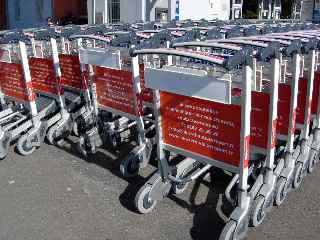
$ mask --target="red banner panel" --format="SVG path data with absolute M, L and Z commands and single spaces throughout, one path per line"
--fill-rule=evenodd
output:
M 312 114 L 316 114 L 317 113 L 318 103 L 320 88 L 320 71 L 316 71 L 315 73 L 314 82 L 313 90 L 312 103 L 312 108 L 311 110 Z
M 145 87 L 144 70 L 144 64 L 139 64 L 139 72 L 141 83 L 140 81 L 142 93 L 142 100 L 146 102 L 151 103 L 153 102 L 153 94 L 152 89 L 146 88 Z
M 291 86 L 287 84 L 279 84 L 279 90 L 278 109 L 278 116 L 277 129 L 277 133 L 284 135 L 288 135 L 289 122 L 290 110 L 291 90 Z
M 112 108 L 116 110 L 135 115 L 137 115 L 137 113 L 134 102 L 133 84 L 132 77 L 132 73 L 128 71 L 107 68 L 101 67 L 96 67 L 95 70 L 97 93 L 97 100 L 100 105 Z
M 28 99 L 24 77 L 23 69 L 21 64 L 0 62 L 0 75 L 1 83 L 0 81 L 2 91 L 6 96 L 13 97 L 20 100 L 25 101 L 29 100 Z
M 59 94 L 59 89 L 57 86 L 57 80 L 55 74 L 54 65 L 52 60 L 51 59 L 31 58 L 30 57 L 29 61 L 31 76 L 34 89 L 41 92 L 57 95 Z
M 307 96 L 308 80 L 304 78 L 300 78 L 299 82 L 298 95 L 297 110 L 296 115 L 296 119 L 297 123 L 302 124 L 304 123 L 305 111 L 307 102 L 306 101 Z
M 270 98 L 269 94 L 260 92 L 252 92 L 252 98 L 251 121 L 251 127 L 250 131 L 251 137 L 251 145 L 253 145 L 266 149 L 268 144 L 268 130 L 269 110 Z
M 69 87 L 81 90 L 83 86 L 82 81 L 82 77 L 80 64 L 79 57 L 75 55 L 71 55 L 61 54 L 59 57 L 61 72 L 61 77 L 62 85 L 66 87 Z
M 228 105 L 179 95 L 165 92 L 160 92 L 160 98 L 161 124 L 164 143 L 204 156 L 215 159 L 215 160 L 233 165 L 238 167 L 240 163 L 240 142 L 241 120 L 241 107 L 238 105 Z M 248 161 L 249 152 L 248 148 L 249 142 L 245 143 L 247 146 L 245 151 L 246 161 Z M 246 137 L 247 141 L 249 141 L 249 137 Z M 246 167 L 249 162 L 245 162 Z
M 266 149 L 268 144 L 268 130 L 269 110 L 270 98 L 269 94 L 261 92 L 257 92 L 253 91 L 251 98 L 252 109 L 251 107 L 251 116 L 250 139 L 250 144 L 259 147 Z M 241 97 L 241 89 L 237 88 L 232 88 L 232 97 Z

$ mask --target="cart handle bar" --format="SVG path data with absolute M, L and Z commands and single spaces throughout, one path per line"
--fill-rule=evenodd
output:
M 104 37 L 95 35 L 90 35 L 80 34 L 77 34 L 70 36 L 71 41 L 73 39 L 81 39 L 81 38 L 94 40 L 101 41 L 106 43 L 110 43 L 110 40 Z
M 244 41 L 240 44 L 252 47 L 257 47 L 260 49 L 257 51 L 253 51 L 254 54 L 257 59 L 261 61 L 266 61 L 272 58 L 279 58 L 280 56 L 279 54 L 280 44 L 276 42 L 274 42 L 270 44 L 265 44 L 254 42 L 248 41 Z M 230 44 L 229 45 L 221 43 L 218 39 L 217 41 L 203 42 L 196 42 L 198 41 L 190 42 L 178 43 L 173 45 L 173 47 L 185 47 L 189 46 L 202 47 L 207 47 L 218 48 L 235 51 L 239 51 L 245 49 L 242 47 L 231 45 L 233 43 L 239 44 L 241 42 L 230 42 Z
M 159 55 L 166 55 L 183 57 L 197 59 L 197 60 L 206 61 L 212 64 L 217 65 L 218 65 L 227 69 L 227 70 L 231 70 L 235 68 L 239 65 L 250 65 L 252 62 L 252 58 L 251 51 L 248 51 L 248 49 L 243 49 L 239 51 L 237 51 L 234 55 L 230 57 L 220 58 L 216 58 L 204 55 L 200 53 L 187 51 L 182 51 L 174 49 L 142 49 L 138 50 L 133 48 L 131 50 L 130 48 L 130 53 L 131 57 L 134 57 L 138 55 L 150 54 L 151 56 L 152 54 Z

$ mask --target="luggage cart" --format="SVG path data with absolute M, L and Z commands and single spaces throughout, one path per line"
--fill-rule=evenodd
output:
M 73 37 L 99 42 L 103 42 L 109 47 L 105 48 L 88 48 L 80 49 L 80 60 L 81 64 L 87 64 L 92 71 L 91 76 L 92 82 L 91 89 L 96 120 L 96 125 L 81 136 L 79 144 L 81 149 L 85 152 L 90 152 L 94 153 L 98 147 L 109 141 L 113 146 L 117 146 L 127 138 L 134 136 L 137 138 L 137 145 L 122 162 L 120 168 L 123 175 L 128 177 L 137 174 L 140 168 L 145 167 L 148 163 L 153 148 L 152 137 L 153 122 L 152 117 L 152 110 L 150 113 L 151 101 L 150 91 L 144 88 L 143 82 L 143 78 L 139 79 L 139 71 L 143 77 L 144 66 L 140 65 L 136 68 L 129 55 L 129 48 L 118 47 L 126 43 L 130 43 L 126 37 L 112 39 L 101 36 L 87 35 L 78 35 Z M 112 113 L 107 117 L 103 116 L 102 113 Z
M 9 44 L 13 46 L 14 51 L 19 51 L 14 54 L 15 58 L 8 62 L 0 62 L 1 82 L 1 90 L 5 98 L 14 104 L 1 112 L 1 118 L 0 122 L 1 126 L 0 151 L 0 158 L 3 159 L 7 156 L 9 145 L 18 139 L 16 146 L 19 153 L 23 155 L 29 155 L 38 147 L 42 144 L 46 133 L 48 118 L 55 108 L 55 103 L 46 101 L 41 98 L 36 96 L 32 81 L 27 54 L 27 43 L 29 43 L 28 39 L 20 33 L 7 35 L 0 39 L 1 44 Z
M 256 175 L 254 184 L 248 189 L 251 201 L 250 213 L 249 217 L 250 225 L 257 226 L 261 224 L 266 216 L 266 212 L 270 210 L 273 205 L 276 181 L 284 162 L 280 162 L 276 154 L 280 149 L 276 142 L 277 109 L 278 95 L 278 88 L 280 72 L 281 47 L 278 42 L 269 45 L 250 41 L 244 41 L 242 42 L 229 40 L 227 44 L 207 42 L 193 42 L 176 44 L 174 47 L 193 47 L 205 49 L 224 46 L 225 49 L 233 49 L 237 47 L 241 49 L 249 46 L 254 49 L 252 65 L 253 72 L 252 85 L 252 98 L 251 124 L 250 161 L 255 162 L 251 165 L 252 173 Z M 266 68 L 271 63 L 272 68 L 268 72 L 268 79 L 261 81 L 261 86 L 258 86 L 256 78 L 257 70 L 257 64 L 263 64 Z M 230 203 L 235 204 L 236 202 L 232 193 L 240 176 L 236 174 L 226 190 L 226 197 Z M 236 91 L 240 89 L 235 88 L 232 90 Z M 282 48 L 282 51 L 286 50 Z
M 276 205 L 281 205 L 291 187 L 297 188 L 300 184 L 303 178 L 306 168 L 309 164 L 308 157 L 310 148 L 312 141 L 312 137 L 308 137 L 310 122 L 310 112 L 313 83 L 313 77 L 301 78 L 302 69 L 299 62 L 299 69 L 295 69 L 298 67 L 293 61 L 293 72 L 291 79 L 291 90 L 290 87 L 290 79 L 288 79 L 287 69 L 284 67 L 283 74 L 279 88 L 279 119 L 277 128 L 278 130 L 278 137 L 280 141 L 287 141 L 285 158 L 285 164 L 277 184 L 277 189 L 275 200 Z M 280 43 L 286 45 L 291 41 L 293 45 L 300 45 L 297 39 L 274 34 L 271 36 L 265 36 L 257 38 L 250 38 L 251 40 L 258 41 L 280 41 Z M 295 47 L 306 51 L 302 52 L 307 56 L 309 53 L 309 59 L 313 59 L 312 55 L 315 52 L 312 50 L 315 46 L 313 41 L 308 42 L 304 41 L 304 47 Z M 291 93 L 296 93 L 293 88 L 295 73 L 299 77 L 298 86 L 296 87 L 297 93 L 296 97 L 293 97 Z M 288 116 L 293 116 L 292 121 L 293 128 L 288 128 Z M 291 95 L 291 103 L 290 112 L 288 111 L 289 107 L 289 99 Z M 291 134 L 290 132 L 286 135 L 287 130 L 294 129 Z M 310 63 L 310 69 L 314 69 L 311 61 Z M 295 105 L 296 106 L 294 112 L 292 108 Z M 294 98 L 295 104 L 292 104 L 293 98 Z M 291 158 L 289 152 L 292 152 Z M 291 146 L 290 142 L 293 141 Z
M 313 140 L 313 135 L 309 136 L 311 119 L 312 95 L 313 97 L 314 79 L 315 57 L 315 53 L 317 46 L 317 42 L 315 38 L 311 38 L 307 39 L 304 37 L 298 37 L 298 35 L 295 37 L 286 36 L 285 37 L 286 33 L 282 33 L 278 35 L 276 34 L 269 35 L 276 39 L 280 39 L 288 41 L 295 41 L 296 39 L 300 39 L 302 43 L 302 51 L 303 49 L 302 62 L 300 72 L 300 77 L 298 91 L 298 95 L 296 117 L 296 129 L 301 133 L 297 133 L 299 138 L 295 144 L 296 146 L 294 155 L 296 159 L 295 174 L 294 172 L 293 187 L 295 188 L 299 187 L 306 173 L 311 171 L 314 165 L 314 161 L 309 158 L 310 151 Z M 305 67 L 308 67 L 308 70 L 306 74 Z M 286 76 L 286 72 L 284 72 L 284 76 Z M 308 64 L 303 63 L 306 61 Z
M 60 51 L 59 56 L 59 64 L 61 71 L 61 86 L 63 87 L 66 107 L 65 107 L 69 114 L 66 119 L 62 119 L 56 123 L 48 130 L 47 137 L 49 143 L 62 145 L 60 144 L 64 142 L 63 140 L 73 132 L 75 135 L 79 136 L 81 131 L 86 128 L 88 124 L 92 123 L 92 106 L 91 97 L 88 85 L 88 69 L 86 65 L 80 63 L 78 54 L 78 50 L 81 46 L 79 41 L 73 41 L 68 38 L 78 32 L 79 28 L 69 28 L 66 30 L 62 30 L 59 34 Z
M 154 208 L 157 202 L 166 197 L 170 190 L 174 188 L 178 192 L 183 191 L 187 183 L 202 175 L 213 166 L 235 173 L 239 173 L 240 177 L 238 188 L 238 199 L 237 206 L 230 219 L 229 227 L 235 236 L 241 235 L 246 231 L 250 201 L 248 190 L 250 129 L 251 91 L 252 68 L 250 63 L 251 57 L 240 51 L 232 56 L 226 57 L 213 55 L 212 56 L 197 52 L 168 49 L 145 49 L 133 51 L 133 57 L 138 59 L 138 55 L 155 55 L 175 56 L 211 66 L 219 76 L 214 76 L 204 70 L 194 69 L 187 66 L 182 67 L 178 66 L 146 67 L 145 72 L 145 78 L 146 86 L 154 90 L 154 104 L 156 108 L 156 115 L 158 154 L 159 171 L 155 173 L 141 189 L 136 196 L 135 203 L 138 210 L 142 213 L 148 213 Z M 242 66 L 243 79 L 240 83 L 242 96 L 236 100 L 232 98 L 231 90 L 233 82 L 229 74 L 224 74 L 226 70 L 235 70 L 236 66 Z M 179 154 L 187 158 L 175 166 L 170 166 L 168 161 L 169 151 Z
M 33 53 L 29 58 L 29 63 L 32 80 L 34 88 L 39 97 L 45 101 L 54 103 L 56 107 L 47 122 L 46 130 L 58 125 L 62 129 L 66 130 L 71 128 L 70 115 L 66 107 L 64 92 L 61 82 L 62 80 L 57 41 L 55 29 L 48 28 L 50 29 L 42 29 L 27 33 L 27 35 L 35 45 L 32 50 L 37 49 L 37 46 L 42 46 L 42 48 L 33 52 Z
M 318 110 L 319 98 L 320 82 L 317 74 L 317 67 L 319 59 L 317 59 L 317 54 L 318 56 L 319 50 L 320 32 L 308 32 L 304 31 L 302 32 L 292 32 L 284 33 L 285 35 L 290 36 L 296 37 L 307 38 L 314 42 L 315 47 L 314 45 L 313 49 L 314 51 L 313 55 L 310 55 L 309 60 L 310 61 L 309 66 L 310 66 L 307 72 L 308 77 L 313 79 L 313 85 L 312 98 L 310 99 L 311 103 L 311 108 L 310 113 L 311 114 L 310 125 L 313 127 L 309 130 L 310 134 L 309 139 L 314 141 L 309 146 L 309 154 L 308 159 L 304 159 L 304 161 L 300 161 L 303 166 L 303 169 L 308 171 L 309 173 L 313 172 L 314 167 L 316 162 L 319 161 L 319 141 L 318 124 L 320 117 L 318 113 L 317 115 Z M 309 164 L 306 168 L 306 161 Z M 310 70 L 314 73 L 310 73 Z M 314 71 L 312 71 L 313 67 Z

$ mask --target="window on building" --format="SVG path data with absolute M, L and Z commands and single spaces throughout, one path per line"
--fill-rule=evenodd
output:
M 110 0 L 112 1 L 108 1 L 108 21 L 111 23 L 115 23 L 120 22 L 120 0 Z
M 168 13 L 168 9 L 166 8 L 155 8 L 155 21 L 167 21 Z

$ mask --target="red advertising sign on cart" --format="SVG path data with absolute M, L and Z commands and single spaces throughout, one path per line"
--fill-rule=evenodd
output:
M 142 98 L 143 101 L 151 103 L 153 102 L 153 93 L 151 89 L 145 87 L 144 72 L 144 64 L 139 64 L 139 73 L 141 82 Z
M 13 63 L 8 63 L 0 62 L 0 76 L 1 82 L 0 80 L 1 88 L 2 92 L 7 96 L 16 98 L 23 101 L 27 101 L 28 99 L 28 95 L 27 93 L 22 66 L 21 64 Z
M 280 134 L 284 135 L 288 135 L 289 122 L 290 110 L 291 90 L 291 86 L 287 84 L 279 84 L 279 90 L 278 109 L 278 113 L 277 132 Z
M 239 167 L 240 161 L 240 140 L 241 118 L 241 107 L 237 105 L 230 105 L 198 99 L 165 92 L 161 92 L 160 95 L 161 108 L 160 106 L 161 116 L 161 123 L 163 139 L 164 143 L 182 149 L 235 166 Z
M 298 99 L 297 106 L 296 119 L 297 123 L 302 124 L 304 123 L 305 112 L 307 100 L 307 96 L 308 80 L 304 78 L 302 78 L 299 80 Z
M 252 96 L 251 123 L 251 144 L 262 148 L 266 149 L 268 145 L 268 128 L 269 112 L 269 108 L 270 98 L 269 94 L 261 92 L 252 92 Z
M 311 110 L 312 114 L 316 114 L 317 112 L 318 105 L 318 101 L 320 89 L 320 71 L 316 71 L 315 73 L 314 80 L 313 92 L 312 99 L 312 108 Z
M 137 115 L 139 111 L 135 108 L 134 97 L 136 97 L 133 91 L 133 86 L 132 73 L 128 71 L 107 68 L 101 67 L 96 67 L 95 72 L 95 77 L 97 89 L 97 99 L 99 104 L 122 112 L 131 114 L 133 115 Z M 138 103 L 139 107 L 141 105 Z
M 251 143 L 249 144 L 266 149 L 268 145 L 268 128 L 269 110 L 269 106 L 270 98 L 269 94 L 261 92 L 252 92 L 251 101 L 252 105 L 251 112 L 251 120 L 250 135 Z M 232 97 L 241 97 L 241 89 L 237 88 L 232 88 Z
M 55 74 L 54 65 L 52 60 L 51 59 L 31 58 L 29 60 L 30 69 L 32 80 L 33 86 L 35 90 L 46 93 L 57 95 L 59 94 L 59 89 L 57 85 L 57 80 Z
M 61 71 L 61 75 L 62 85 L 64 86 L 73 88 L 78 89 L 82 89 L 83 84 L 82 83 L 82 77 L 80 65 L 79 57 L 75 55 L 71 55 L 61 54 L 59 57 Z

